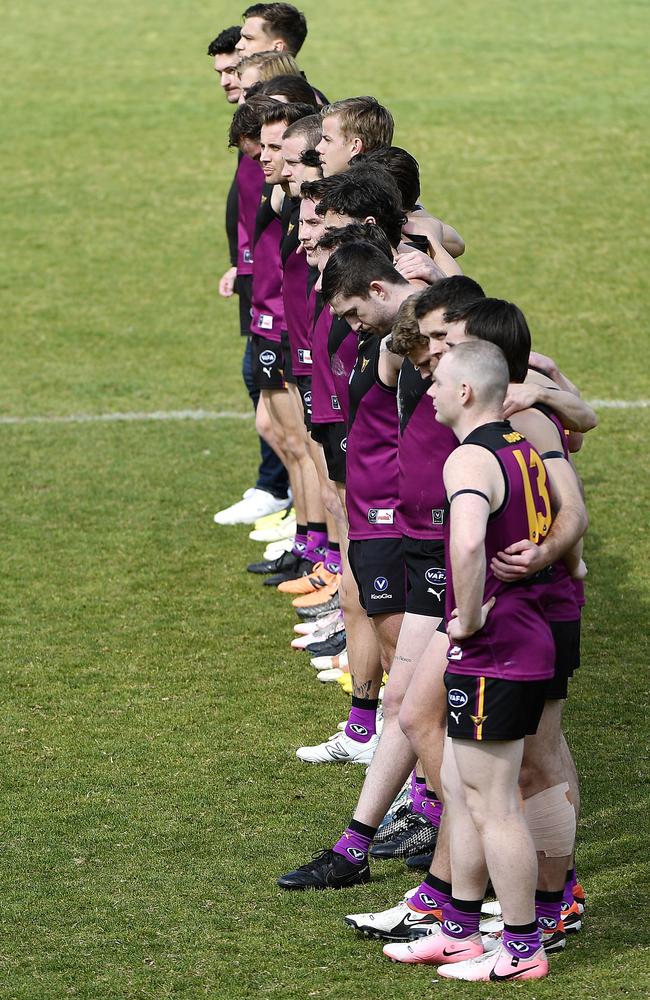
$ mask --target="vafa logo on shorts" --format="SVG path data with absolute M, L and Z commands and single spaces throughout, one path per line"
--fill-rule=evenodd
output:
M 392 599 L 393 595 L 387 592 L 389 584 L 388 579 L 382 576 L 380 576 L 374 579 L 373 586 L 377 593 L 370 594 L 370 599 L 373 600 Z
M 259 359 L 261 363 L 266 366 L 272 365 L 276 360 L 276 355 L 273 351 L 269 350 L 265 350 L 260 353 Z
M 449 705 L 455 708 L 463 708 L 468 702 L 468 695 L 462 690 L 454 688 L 448 692 L 448 701 Z

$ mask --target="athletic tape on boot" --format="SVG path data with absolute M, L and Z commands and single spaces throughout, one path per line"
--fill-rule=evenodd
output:
M 524 801 L 524 813 L 536 850 L 548 857 L 568 857 L 573 852 L 576 830 L 576 818 L 574 806 L 568 799 L 569 784 L 565 782 L 539 792 Z

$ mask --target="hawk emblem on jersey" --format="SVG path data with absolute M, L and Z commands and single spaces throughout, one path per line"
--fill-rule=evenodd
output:
M 290 235 L 293 230 L 294 230 L 295 226 L 293 223 L 290 223 L 287 230 L 287 235 Z
M 365 371 L 366 368 L 369 363 L 369 359 L 365 357 L 362 361 L 361 368 L 361 372 Z
M 481 716 L 469 715 L 472 721 L 477 728 L 483 725 L 487 718 L 487 716 Z
M 260 204 L 262 205 L 268 200 L 268 196 L 264 194 L 261 197 L 261 199 Z
M 524 436 L 518 432 L 514 431 L 503 435 L 504 440 L 509 443 L 516 443 L 520 441 L 524 440 Z

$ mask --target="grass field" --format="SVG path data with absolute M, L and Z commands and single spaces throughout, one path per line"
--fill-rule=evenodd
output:
M 239 6 L 116 0 L 102 8 L 67 0 L 52 5 L 26 0 L 5 10 L 1 45 L 4 99 L 2 279 L 3 353 L 1 365 L 3 742 L 0 997 L 21 1000 L 188 997 L 404 1000 L 423 990 L 465 997 L 466 986 L 432 983 L 435 970 L 398 968 L 384 960 L 377 944 L 354 938 L 340 921 L 343 913 L 389 906 L 411 885 L 400 863 L 377 864 L 372 885 L 343 894 L 280 894 L 274 878 L 331 841 L 347 819 L 362 779 L 362 768 L 308 768 L 295 760 L 294 747 L 326 737 L 347 709 L 340 691 L 316 685 L 305 661 L 287 647 L 293 617 L 284 600 L 241 571 L 260 552 L 243 528 L 217 529 L 211 515 L 252 484 L 256 460 L 251 420 L 96 423 L 10 423 L 7 419 L 195 409 L 248 411 L 240 380 L 236 304 L 219 301 L 215 282 L 227 264 L 222 206 L 235 159 L 223 147 L 229 115 L 204 51 L 213 35 L 238 19 Z M 466 237 L 465 267 L 489 292 L 516 300 L 528 314 L 537 348 L 553 354 L 590 399 L 647 400 L 647 158 L 646 5 L 634 1 L 525 4 L 471 0 L 458 9 L 421 3 L 306 1 L 310 32 L 302 61 L 312 80 L 333 98 L 372 92 L 395 112 L 398 141 L 421 161 L 425 202 Z M 584 783 L 579 866 L 590 899 L 586 929 L 554 963 L 550 980 L 522 989 L 532 997 L 646 997 L 650 989 L 647 923 L 640 919 L 648 896 L 648 488 L 645 455 L 650 409 L 599 409 L 600 422 L 579 459 L 592 520 L 586 551 L 590 574 L 582 666 L 568 710 L 568 731 Z

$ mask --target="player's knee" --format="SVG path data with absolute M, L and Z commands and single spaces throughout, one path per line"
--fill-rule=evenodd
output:
M 403 701 L 404 691 L 400 684 L 391 684 L 391 680 L 389 675 L 389 680 L 384 689 L 383 706 L 384 726 L 387 720 L 392 721 L 398 721 L 400 711 Z
M 566 781 L 545 789 L 524 801 L 524 813 L 536 851 L 548 857 L 559 858 L 567 857 L 572 853 L 576 831 L 576 815 L 574 807 L 568 798 L 569 786 Z

